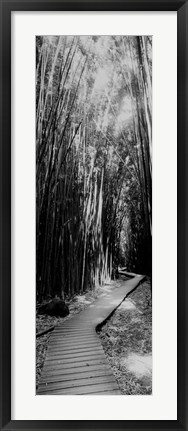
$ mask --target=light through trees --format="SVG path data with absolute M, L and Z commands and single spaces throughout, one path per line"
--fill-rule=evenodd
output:
M 115 276 L 118 265 L 126 266 L 128 270 L 151 274 L 152 202 L 152 38 L 148 36 L 37 36 L 36 41 L 36 225 L 37 249 L 37 298 L 40 300 L 57 295 L 61 297 L 69 296 L 101 284 L 106 280 Z

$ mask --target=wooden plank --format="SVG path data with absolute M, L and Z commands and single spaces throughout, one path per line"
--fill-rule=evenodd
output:
M 83 332 L 83 333 L 79 331 L 80 332 L 76 332 L 72 331 L 73 332 L 68 332 L 64 333 L 63 331 L 63 333 L 59 332 L 53 333 L 53 335 L 51 335 L 50 339 L 57 338 L 62 338 L 67 337 L 65 338 L 69 337 L 67 338 L 75 337 L 73 338 L 81 337 L 85 338 L 93 336 L 96 336 L 96 332 Z
M 50 342 L 49 348 L 53 350 L 63 349 L 67 349 L 80 348 L 84 349 L 86 345 L 86 347 L 90 345 L 91 347 L 95 348 L 94 346 L 102 347 L 101 346 L 101 342 L 100 344 L 99 340 L 92 340 L 92 339 L 85 342 L 86 341 L 80 342 L 74 342 L 70 341 L 65 343 L 66 342 L 62 342 L 51 344 Z
M 98 341 L 99 343 L 99 339 L 96 337 L 94 337 L 91 335 L 87 337 L 77 337 L 79 338 L 71 337 L 63 337 L 58 339 L 54 339 L 52 344 L 61 342 L 65 344 L 66 344 L 73 343 L 71 344 L 77 343 L 77 344 L 86 342 L 87 343 L 89 341 Z
M 98 341 L 100 340 L 89 339 L 91 340 L 75 342 L 71 340 L 65 342 L 61 341 L 60 343 L 60 341 L 56 343 L 50 343 L 50 345 L 49 346 L 55 349 L 56 348 L 62 348 L 77 347 L 79 347 L 77 348 L 86 346 L 90 344 L 92 345 L 94 344 L 99 346 L 102 344 Z
M 76 362 L 75 359 L 75 358 L 56 359 L 50 360 L 52 359 L 46 358 L 45 362 L 49 365 L 62 364 L 70 363 L 81 362 L 82 362 L 84 358 L 85 361 L 92 359 L 99 358 L 104 360 L 105 358 L 105 356 L 101 354 L 92 354 L 94 353 L 90 354 L 77 358 Z
M 57 380 L 47 381 L 45 380 L 41 381 L 39 386 L 41 390 L 45 389 L 49 389 L 58 388 L 56 389 L 62 388 L 77 387 L 81 387 L 87 385 L 94 384 L 102 382 L 114 382 L 115 380 L 111 373 L 109 372 L 107 373 L 92 375 L 93 374 L 84 375 L 78 375 L 74 378 L 68 379 L 66 378 Z
M 78 340 L 67 339 L 67 340 L 62 339 L 58 341 L 53 340 L 55 341 L 54 342 L 49 344 L 51 346 L 55 348 L 56 347 L 63 346 L 67 346 L 71 345 L 73 346 L 86 345 L 90 343 L 94 343 L 100 345 L 101 345 L 99 339 L 93 338 L 91 337 L 86 340 L 82 339 Z
M 51 343 L 57 342 L 55 343 L 60 342 L 67 342 L 72 340 L 76 342 L 79 342 L 81 339 L 87 341 L 88 339 L 97 340 L 99 341 L 99 339 L 98 335 L 90 334 L 90 335 L 86 337 L 82 336 L 77 337 L 77 336 L 72 337 L 72 336 L 67 337 L 61 336 L 53 336 L 55 337 L 51 338 L 50 343 L 53 342 Z
M 72 395 L 85 395 L 97 393 L 107 390 L 107 391 L 111 391 L 115 389 L 117 390 L 117 383 L 107 382 L 103 383 L 99 383 L 99 384 L 85 386 L 81 387 L 69 388 L 65 389 L 65 388 L 60 389 L 56 389 L 45 391 L 37 391 L 38 394 L 45 395 L 51 394 Z
M 100 343 L 99 338 L 96 336 L 95 338 L 93 335 L 89 335 L 91 336 L 86 338 L 84 337 L 76 338 L 66 337 L 68 338 L 60 337 L 54 337 L 53 341 L 52 339 L 50 343 L 50 344 L 54 345 L 55 344 L 60 344 L 60 343 L 64 344 L 75 343 L 77 344 L 85 342 L 86 343 L 92 341 L 92 342 L 94 341 Z
M 112 390 L 108 390 L 97 392 L 91 393 L 86 395 L 122 395 L 120 390 L 118 389 L 114 389 Z
M 54 337 L 50 342 L 50 344 L 56 344 L 61 342 L 64 343 L 68 343 L 73 342 L 78 343 L 82 341 L 86 342 L 91 340 L 94 341 L 94 340 L 100 342 L 99 339 L 100 338 L 96 335 L 95 337 L 92 333 L 90 336 L 86 337 L 66 337 L 68 338 L 62 337 Z
M 95 349 L 95 348 L 92 343 L 91 346 L 86 345 L 86 347 L 84 346 L 79 347 L 74 345 L 70 347 L 69 347 L 62 345 L 53 347 L 50 345 L 47 351 L 58 352 L 62 352 L 66 351 L 69 352 L 74 352 L 74 350 L 80 351 L 85 351 L 87 347 L 87 350 L 91 350 Z M 98 343 L 97 345 L 96 343 L 96 348 L 100 348 L 102 349 L 102 346 Z
M 123 275 L 127 277 L 134 278 L 135 276 L 135 274 L 133 273 L 129 273 L 123 270 L 118 270 L 118 273 L 121 275 Z
M 84 334 L 91 333 L 91 330 L 94 334 L 95 332 L 94 328 L 85 329 L 81 326 L 79 329 L 78 327 L 74 329 L 72 329 L 68 327 L 69 328 L 65 328 L 62 326 L 58 329 L 56 326 L 55 331 L 55 332 L 59 334 L 76 333 L 74 334 L 79 333 Z
M 83 344 L 79 344 L 74 346 L 73 344 L 65 345 L 60 345 L 59 347 L 59 351 L 72 351 L 74 354 L 74 350 L 76 350 L 76 352 L 79 348 L 81 352 L 89 348 L 90 350 L 92 347 L 93 351 L 98 348 L 102 348 L 102 346 L 98 343 L 94 343 L 90 342 L 92 343 Z M 54 352 L 53 348 L 50 347 L 50 351 Z M 57 350 L 57 345 L 56 348 L 55 353 Z M 48 349 L 47 350 L 48 352 Z
M 62 361 L 64 360 L 68 361 L 70 358 L 70 364 L 73 360 L 75 361 L 79 360 L 77 361 L 83 360 L 87 357 L 89 357 L 96 358 L 99 354 L 101 358 L 105 359 L 103 355 L 104 355 L 104 352 L 102 351 L 92 354 L 94 353 L 91 351 L 90 351 L 83 354 L 76 354 L 76 353 L 73 355 L 70 354 L 66 355 L 56 355 L 58 356 L 51 355 L 47 355 L 46 357 L 47 365 L 49 361 L 50 362 L 54 361 L 58 363 L 62 360 Z
M 90 350 L 95 349 L 95 348 L 92 343 L 89 347 L 87 343 L 85 348 L 85 345 L 80 347 L 80 344 L 79 346 L 75 346 L 75 345 L 68 347 L 70 346 L 65 346 L 61 344 L 62 345 L 54 346 L 49 345 L 48 350 L 49 351 L 59 352 L 64 351 L 72 351 L 77 350 L 84 351 L 85 349 L 86 348 Z M 102 348 L 101 344 L 100 343 L 96 343 L 96 347 L 101 348 Z
M 70 363 L 71 362 L 58 364 L 57 363 L 53 364 L 46 364 L 46 361 L 44 364 L 43 370 L 46 371 L 52 370 L 65 369 L 79 367 L 87 366 L 89 367 L 91 365 L 97 365 L 104 364 L 104 356 L 101 358 L 96 358 L 94 359 L 93 357 L 89 359 L 86 360 L 85 357 L 83 361 L 78 361 L 80 362 L 75 363 L 75 361 Z
M 84 317 L 87 315 L 86 310 L 83 310 L 75 319 L 74 317 L 74 322 L 73 324 L 73 319 L 71 319 L 72 323 L 68 325 L 62 324 L 62 329 L 64 329 L 79 330 L 77 329 L 87 330 L 89 329 L 94 330 L 93 323 L 93 321 L 91 324 L 91 319 L 88 317 L 86 320 L 85 318 L 83 323 L 83 315 Z M 85 322 L 87 322 L 87 326 L 86 327 Z M 58 328 L 60 329 L 59 327 L 55 328 L 58 330 Z M 88 308 L 87 311 L 88 313 Z
M 91 327 L 88 322 L 85 316 L 83 314 L 82 318 L 79 323 L 77 322 L 76 326 L 66 327 L 64 327 L 62 326 L 62 331 L 75 331 L 79 332 L 82 331 L 83 333 L 88 331 L 89 329 L 91 332 L 95 332 L 95 327 L 93 326 Z M 61 330 L 57 330 L 55 329 L 56 332 L 60 333 L 61 331 Z M 53 333 L 52 334 L 53 336 Z
M 46 375 L 41 378 L 40 385 L 43 384 L 52 382 L 56 382 L 76 380 L 81 380 L 86 378 L 103 376 L 112 375 L 111 369 L 109 368 L 110 369 L 102 368 L 104 369 L 100 369 L 93 371 L 94 370 L 87 371 L 68 374 L 62 374 L 54 375 L 54 376 L 50 374 L 51 375 Z
M 54 332 L 51 335 L 52 338 L 54 335 L 55 334 L 60 336 L 62 335 L 66 336 L 68 333 L 68 335 L 73 333 L 74 334 L 76 335 L 74 336 L 81 335 L 86 336 L 92 334 L 90 333 L 96 334 L 96 331 L 91 329 L 87 330 L 81 330 L 81 328 L 78 330 L 72 329 L 67 329 L 69 328 L 61 330 L 56 330 L 55 328 Z M 83 321 L 82 324 L 83 326 Z
M 94 344 L 90 343 L 92 344 L 87 344 L 74 346 L 74 344 L 70 344 L 67 346 L 62 346 L 57 347 L 54 349 L 53 347 L 47 350 L 47 356 L 48 354 L 53 355 L 54 353 L 54 356 L 62 354 L 67 354 L 72 353 L 73 355 L 77 352 L 83 353 L 87 350 L 94 351 L 102 350 L 100 351 L 104 352 L 102 346 L 99 344 Z
M 49 350 L 51 351 L 47 352 L 46 357 L 48 356 L 49 357 L 56 356 L 54 357 L 68 355 L 72 357 L 76 354 L 82 354 L 82 352 L 84 357 L 84 354 L 88 356 L 89 355 L 93 352 L 97 352 L 103 354 L 104 354 L 104 350 L 100 346 L 93 349 L 93 347 L 85 348 L 81 350 L 80 349 L 68 350 L 63 350 L 57 351 Z
M 74 380 L 68 381 L 62 381 L 47 383 L 41 383 L 39 386 L 39 392 L 42 391 L 49 391 L 57 389 L 65 389 L 80 388 L 86 386 L 90 386 L 103 383 L 114 383 L 115 381 L 114 376 L 110 375 L 107 375 L 109 376 L 90 377 L 83 379 Z
M 60 334 L 60 335 L 54 333 L 50 338 L 50 342 L 56 340 L 64 340 L 66 337 L 66 339 L 70 339 L 75 338 L 73 339 L 87 338 L 89 337 L 96 338 L 97 340 L 98 336 L 96 333 L 90 332 L 90 334 L 84 335 L 83 333 L 83 335 L 79 333 L 80 334 L 76 334 L 70 335 L 71 334 L 63 335 Z
M 60 333 L 54 332 L 53 335 L 51 334 L 50 340 L 55 338 L 59 339 L 70 338 L 83 338 L 92 337 L 90 336 L 95 337 L 97 336 L 96 332 L 92 332 L 92 331 L 85 333 L 86 332 L 82 333 L 80 331 L 76 333 L 74 332 Z
M 76 361 L 78 357 L 79 358 L 84 358 L 88 355 L 96 356 L 99 354 L 104 354 L 103 350 L 100 348 L 101 349 L 96 349 L 94 352 L 90 350 L 89 352 L 85 351 L 81 352 L 76 352 L 76 351 L 73 353 L 66 353 L 66 352 L 54 355 L 55 354 L 47 352 L 46 358 L 47 362 L 49 360 L 67 359 L 71 359 L 75 358 Z
M 91 329 L 89 330 L 91 331 L 79 331 L 81 330 L 77 331 L 73 330 L 59 331 L 53 330 L 55 331 L 51 333 L 50 338 L 54 337 L 55 336 L 60 336 L 58 337 L 65 336 L 70 336 L 72 335 L 76 337 L 77 336 L 82 336 L 95 335 L 96 337 L 96 331 L 95 331 Z
M 104 370 L 108 371 L 109 369 L 111 372 L 111 368 L 105 363 L 97 364 L 87 366 L 83 366 L 68 368 L 63 368 L 65 367 L 58 369 L 50 370 L 50 374 L 48 369 L 46 372 L 43 368 L 43 371 L 41 379 L 41 380 L 44 378 L 50 378 L 49 376 L 53 377 L 58 376 L 70 376 L 78 373 L 80 374 L 90 372 L 100 371 Z
M 95 332 L 91 331 L 86 333 L 81 333 L 80 331 L 76 333 L 77 332 L 71 331 L 73 332 L 65 333 L 55 332 L 51 333 L 50 340 L 54 340 L 52 339 L 56 338 L 58 339 L 63 338 L 61 339 L 66 338 L 82 338 L 93 337 L 97 337 L 96 330 Z
M 77 348 L 82 347 L 86 347 L 93 346 L 94 350 L 95 348 L 95 346 L 99 346 L 100 344 L 98 340 L 92 340 L 94 341 L 90 341 L 82 343 L 65 343 L 67 344 L 63 343 L 58 343 L 53 345 L 52 343 L 52 347 L 56 347 L 60 346 L 58 347 L 70 348 L 75 347 Z
M 75 342 L 76 340 L 76 342 L 83 341 L 87 341 L 91 339 L 94 340 L 92 339 L 96 339 L 99 337 L 92 335 L 94 334 L 89 334 L 91 335 L 83 336 L 82 335 L 76 336 L 56 336 L 54 335 L 53 339 L 50 341 L 54 342 L 52 341 L 58 341 L 56 342 L 60 341 L 65 342 L 71 341 Z

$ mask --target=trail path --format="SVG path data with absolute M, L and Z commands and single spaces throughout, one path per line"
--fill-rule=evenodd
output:
M 37 392 L 37 394 L 46 395 L 52 394 L 73 395 L 84 395 L 121 394 L 117 383 L 105 356 L 100 340 L 96 332 L 96 327 L 106 320 L 109 316 L 119 305 L 124 299 L 144 278 L 144 276 L 136 276 L 131 279 L 118 282 L 116 286 L 107 286 L 104 293 L 93 303 L 89 307 L 65 322 L 55 328 L 50 338 L 44 365 Z

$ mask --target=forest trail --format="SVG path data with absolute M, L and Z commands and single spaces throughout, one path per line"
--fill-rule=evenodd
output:
M 117 383 L 105 355 L 99 338 L 96 332 L 96 327 L 106 320 L 132 290 L 143 280 L 145 276 L 138 275 L 126 281 L 122 280 L 118 282 L 116 286 L 107 286 L 105 293 L 87 308 L 69 320 L 56 327 L 50 338 L 43 369 L 38 387 L 37 394 L 46 395 L 60 394 L 65 395 L 100 395 L 121 394 Z

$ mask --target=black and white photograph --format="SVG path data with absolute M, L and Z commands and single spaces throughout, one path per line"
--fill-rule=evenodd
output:
M 35 95 L 36 117 L 36 395 L 152 395 L 152 35 L 131 35 L 57 35 L 36 35 L 36 84 Z

